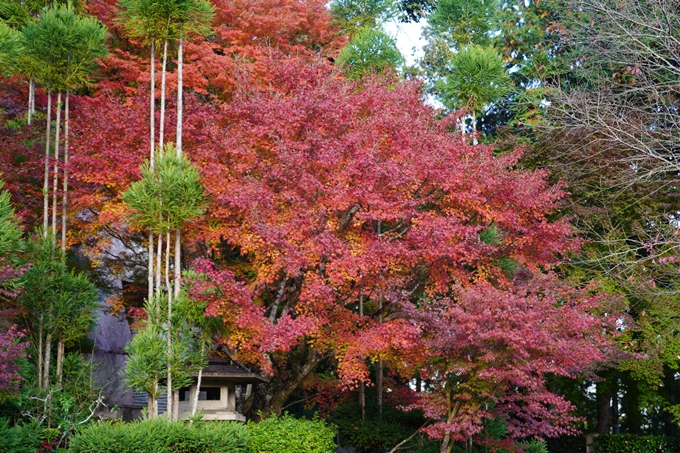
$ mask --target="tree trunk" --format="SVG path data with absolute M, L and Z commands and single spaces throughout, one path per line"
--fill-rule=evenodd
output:
M 38 334 L 39 338 L 38 341 L 38 359 L 37 382 L 38 388 L 43 388 L 42 381 L 43 368 L 44 364 L 43 347 L 43 315 L 41 314 L 39 322 Z
M 49 163 L 50 151 L 51 129 L 51 105 L 52 103 L 51 90 L 48 89 L 48 103 L 47 107 L 46 130 L 45 160 L 44 165 L 43 203 L 43 221 L 44 237 L 47 238 L 49 223 Z
M 180 290 L 181 274 L 181 232 L 179 228 L 175 232 L 175 243 L 174 247 L 175 251 L 174 262 L 174 296 L 175 298 L 179 297 Z
M 178 420 L 179 414 L 179 389 L 175 389 L 172 394 L 173 404 L 172 420 Z
M 66 221 L 67 215 L 68 181 L 68 169 L 67 169 L 69 158 L 69 122 L 70 118 L 69 113 L 69 106 L 70 92 L 66 91 L 65 108 L 64 131 L 64 158 L 63 181 L 62 213 L 62 224 L 61 239 L 62 251 L 65 255 L 66 249 L 66 232 L 67 228 Z
M 155 42 L 152 41 L 151 45 L 150 62 L 150 134 L 150 167 L 152 171 L 155 166 Z
M 607 382 L 597 382 L 596 393 L 596 397 L 598 408 L 598 417 L 596 431 L 599 434 L 608 434 L 609 432 L 611 411 L 611 398 L 612 394 L 611 389 Z
M 359 390 L 358 388 L 359 396 L 359 400 L 361 415 L 361 420 L 364 421 L 365 419 L 365 384 L 362 380 L 359 384 Z M 359 315 L 362 319 L 364 314 L 363 294 L 360 294 L 359 301 Z
M 155 403 L 155 399 L 151 393 L 147 393 L 147 417 L 150 418 L 154 418 L 153 416 Z
M 158 234 L 158 239 L 156 257 L 156 280 L 155 284 L 156 288 L 156 294 L 160 296 L 161 282 L 161 264 L 162 246 L 163 238 L 162 234 Z
M 383 415 L 383 384 L 384 364 L 383 360 L 379 360 L 376 367 L 376 384 L 377 398 L 379 413 L 379 418 L 382 419 Z M 379 324 L 383 324 L 383 316 L 382 312 L 383 304 L 382 297 L 380 297 L 379 302 L 379 309 L 381 312 L 378 320 Z
M 177 82 L 178 86 L 177 88 L 178 92 L 177 97 L 177 116 L 176 139 L 176 146 L 178 158 L 182 152 L 182 137 L 183 93 L 183 41 L 180 37 L 178 45 L 178 69 Z
M 376 382 L 377 400 L 379 412 L 379 418 L 382 419 L 383 415 L 383 385 L 384 363 L 382 360 L 378 360 L 376 367 Z
M 27 120 L 27 124 L 30 125 L 32 124 L 32 117 L 35 110 L 35 82 L 33 78 L 29 78 L 29 92 L 28 101 Z
M 56 113 L 55 142 L 54 149 L 54 154 L 55 158 L 53 172 L 53 177 L 52 224 L 52 232 L 53 238 L 56 244 L 57 239 L 56 235 L 57 231 L 57 221 L 58 181 L 58 171 L 59 153 L 61 126 L 61 104 L 62 94 L 60 91 L 57 96 Z
M 43 389 L 47 390 L 50 385 L 49 375 L 50 371 L 51 346 L 52 333 L 48 333 L 46 336 L 44 359 L 43 378 Z
M 619 410 L 619 406 L 618 389 L 619 388 L 618 381 L 618 375 L 614 380 L 613 384 L 612 395 L 612 413 L 611 417 L 612 423 L 612 434 L 619 434 L 620 432 Z
M 197 386 L 193 401 L 191 416 L 195 416 L 197 409 L 199 395 L 201 387 L 202 377 L 203 368 L 201 368 L 198 373 L 197 382 Z M 204 343 L 201 346 L 201 352 L 204 357 L 205 355 L 205 351 L 206 347 Z
M 473 141 L 473 145 L 477 145 L 478 143 L 478 139 L 477 135 L 478 131 L 477 130 L 477 125 L 476 114 L 473 110 L 472 117 L 472 129 Z
M 150 168 L 152 172 L 155 167 L 155 42 L 152 41 L 151 45 L 150 64 L 150 138 Z M 148 255 L 148 294 L 147 299 L 153 298 L 154 290 L 154 234 L 150 230 L 149 234 Z M 151 314 L 149 312 L 146 316 L 150 319 Z
M 448 412 L 447 423 L 451 424 L 454 419 L 455 418 L 460 407 L 460 401 L 456 402 L 454 407 L 451 409 L 451 394 L 447 392 L 447 404 L 449 408 Z M 441 446 L 440 451 L 442 453 L 450 453 L 453 447 L 453 442 L 451 439 L 450 432 L 447 431 L 443 437 Z
M 159 125 L 160 130 L 159 133 L 159 146 L 162 150 L 164 143 L 165 117 L 165 103 L 166 81 L 167 52 L 168 46 L 168 41 L 166 38 L 164 45 L 162 65 L 161 88 L 161 99 Z
M 319 354 L 307 345 L 303 344 L 296 347 L 289 357 L 290 371 L 285 380 L 278 376 L 279 380 L 274 383 L 254 385 L 253 404 L 247 409 L 251 419 L 258 421 L 267 418 L 272 415 L 280 415 L 283 409 L 285 402 L 322 360 L 329 356 Z
M 154 293 L 154 235 L 152 231 L 149 231 L 148 256 L 148 291 L 147 300 L 149 300 L 153 297 Z M 150 319 L 151 314 L 147 313 L 148 318 Z
M 177 157 L 180 157 L 182 153 L 182 133 L 183 111 L 183 41 L 180 37 L 178 45 L 178 55 L 177 96 L 177 114 L 176 137 L 176 147 Z M 175 297 L 179 297 L 181 274 L 181 232 L 179 228 L 175 231 L 175 245 L 174 268 L 174 291 Z
M 170 234 L 169 231 L 166 235 L 165 270 L 165 280 L 167 291 L 168 300 L 167 323 L 167 352 L 168 356 L 167 361 L 167 412 L 170 419 L 172 420 L 174 415 L 173 406 L 172 366 L 173 359 L 172 346 L 172 291 L 170 290 L 169 269 L 170 241 Z
M 64 352 L 65 346 L 63 341 L 59 340 L 57 344 L 56 370 L 57 386 L 61 387 L 62 383 Z

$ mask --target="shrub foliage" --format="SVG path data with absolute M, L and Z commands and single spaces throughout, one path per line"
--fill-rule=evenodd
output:
M 70 452 L 75 453 L 235 453 L 248 453 L 247 434 L 245 425 L 233 423 L 196 422 L 192 424 L 181 422 L 171 422 L 164 418 L 128 423 L 104 422 L 88 426 L 72 438 L 70 445 Z
M 680 444 L 674 438 L 665 436 L 642 436 L 631 434 L 611 434 L 607 435 L 600 435 L 594 438 L 595 453 L 656 453 L 660 452 L 667 453 L 680 453 Z
M 335 435 L 335 428 L 320 420 L 296 419 L 288 413 L 279 418 L 271 417 L 258 423 L 249 422 L 247 426 L 251 453 L 333 453 L 337 450 L 333 439 Z

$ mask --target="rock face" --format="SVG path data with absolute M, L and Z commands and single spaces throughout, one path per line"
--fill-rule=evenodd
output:
M 96 328 L 92 335 L 94 343 L 94 356 L 96 384 L 103 388 L 104 402 L 108 406 L 99 413 L 102 418 L 120 418 L 129 419 L 134 418 L 135 412 L 138 412 L 133 403 L 133 392 L 125 386 L 122 372 L 125 368 L 126 360 L 124 348 L 131 338 L 131 333 L 129 325 L 126 319 L 112 315 L 107 311 L 104 302 L 106 296 L 101 295 L 102 306 L 99 310 Z M 110 411 L 117 406 L 118 410 Z

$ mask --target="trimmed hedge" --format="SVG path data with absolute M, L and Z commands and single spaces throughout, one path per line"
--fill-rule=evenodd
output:
M 671 437 L 663 436 L 643 436 L 631 434 L 608 434 L 596 436 L 594 440 L 595 453 L 680 453 L 680 445 L 677 440 Z
M 271 417 L 258 423 L 249 422 L 247 425 L 249 437 L 250 453 L 334 453 L 337 448 L 334 441 L 335 428 L 320 420 L 296 419 L 288 413 L 279 418 Z
M 578 435 L 576 436 L 563 436 L 556 438 L 551 438 L 547 439 L 548 452 L 552 453 L 584 453 L 586 446 L 586 435 Z
M 278 418 L 272 417 L 259 423 L 250 422 L 246 425 L 238 423 L 201 421 L 191 424 L 183 422 L 171 422 L 164 418 L 127 423 L 106 421 L 87 426 L 71 438 L 69 452 L 74 453 L 333 453 L 337 450 L 334 442 L 335 428 L 320 420 L 297 419 L 288 415 Z
M 236 423 L 222 423 L 196 422 L 192 424 L 181 422 L 171 422 L 163 418 L 152 420 L 145 420 L 131 423 L 113 422 L 108 421 L 90 425 L 71 438 L 69 451 L 73 453 L 248 453 L 246 426 Z

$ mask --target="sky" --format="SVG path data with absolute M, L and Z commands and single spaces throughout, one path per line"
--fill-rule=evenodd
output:
M 424 19 L 417 23 L 401 23 L 396 20 L 382 24 L 387 33 L 396 38 L 398 48 L 406 60 L 407 65 L 413 65 L 418 57 L 423 55 L 423 48 L 425 41 L 422 37 L 422 29 L 425 23 Z

